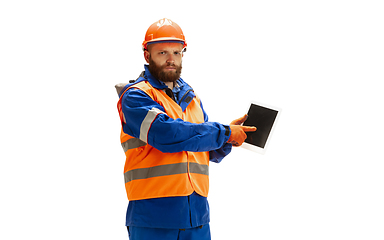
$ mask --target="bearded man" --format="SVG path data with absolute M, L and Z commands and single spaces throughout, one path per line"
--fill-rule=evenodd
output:
M 191 239 L 206 240 L 211 239 L 209 223 L 210 219 L 208 203 L 207 199 L 209 186 L 209 161 L 219 163 L 231 151 L 232 145 L 240 146 L 246 138 L 246 131 L 255 131 L 256 127 L 248 127 L 240 125 L 245 121 L 246 116 L 236 120 L 229 125 L 224 125 L 217 122 L 210 122 L 201 102 L 193 90 L 180 76 L 182 68 L 182 58 L 187 45 L 181 28 L 175 23 L 168 19 L 162 19 L 150 26 L 143 43 L 144 57 L 148 64 L 144 66 L 145 70 L 135 82 L 128 84 L 117 85 L 119 96 L 118 108 L 122 125 L 121 141 L 126 157 L 124 173 L 125 185 L 129 202 L 126 218 L 126 223 L 130 240 L 154 239 L 159 240 L 174 240 Z

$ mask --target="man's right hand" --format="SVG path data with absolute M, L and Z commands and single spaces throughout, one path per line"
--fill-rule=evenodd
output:
M 257 128 L 255 127 L 246 126 L 238 125 L 230 125 L 231 133 L 228 143 L 230 143 L 234 146 L 241 146 L 247 137 L 246 132 L 253 132 L 257 130 Z

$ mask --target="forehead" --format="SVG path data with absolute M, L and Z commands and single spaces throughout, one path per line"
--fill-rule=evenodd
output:
M 178 43 L 167 42 L 163 43 L 157 43 L 151 44 L 148 46 L 148 50 L 151 51 L 151 50 L 154 51 L 168 50 L 169 51 L 181 51 L 183 46 L 181 43 Z

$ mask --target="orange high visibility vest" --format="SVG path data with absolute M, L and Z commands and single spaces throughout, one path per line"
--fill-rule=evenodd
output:
M 121 130 L 121 143 L 126 155 L 126 160 L 124 170 L 125 185 L 129 201 L 164 197 L 181 196 L 187 196 L 195 192 L 202 196 L 207 197 L 209 188 L 209 152 L 190 152 L 186 151 L 174 153 L 164 153 L 151 146 L 144 141 L 126 134 Z M 162 90 L 154 88 L 146 81 L 142 81 L 129 87 L 126 91 L 131 88 L 137 88 L 143 91 L 150 97 L 164 108 L 167 115 L 174 119 L 180 118 L 185 121 L 193 123 L 204 123 L 204 114 L 201 108 L 200 101 L 197 97 L 193 98 L 184 112 L 179 105 L 166 95 Z M 121 96 L 118 105 L 119 112 L 122 122 L 126 122 L 122 112 L 121 103 L 124 92 Z

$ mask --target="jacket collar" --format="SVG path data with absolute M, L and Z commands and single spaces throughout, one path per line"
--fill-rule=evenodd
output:
M 176 81 L 177 85 L 172 90 L 177 97 L 177 103 L 179 104 L 183 111 L 185 110 L 191 101 L 196 95 L 194 93 L 193 89 L 181 78 L 180 78 Z M 144 78 L 140 78 L 142 80 L 146 79 L 154 88 L 157 88 L 162 90 L 168 88 L 164 83 L 156 79 L 156 78 L 152 76 L 150 72 L 147 64 L 145 65 L 144 66 L 145 70 L 144 74 Z

